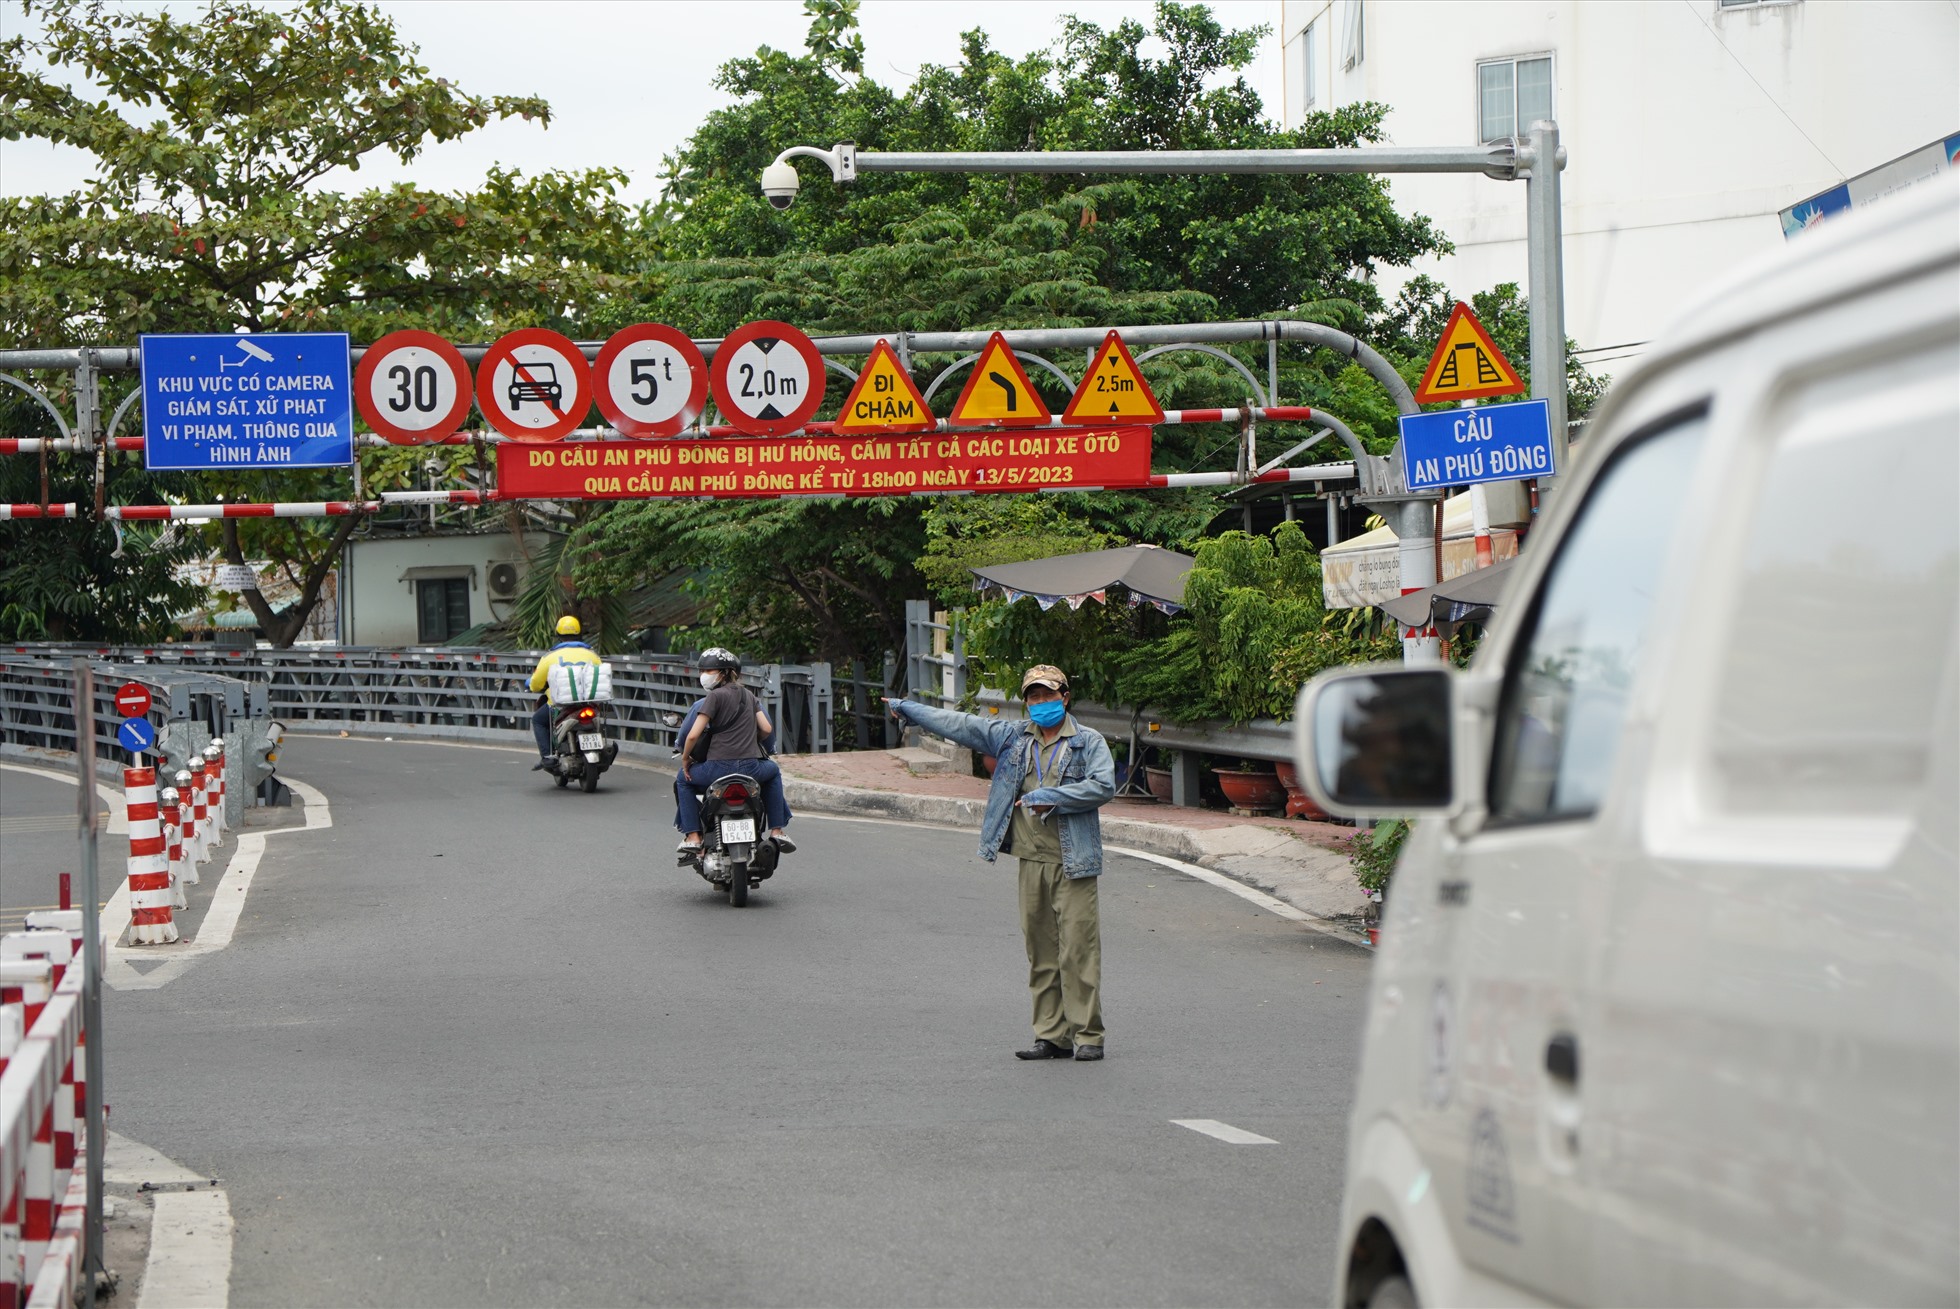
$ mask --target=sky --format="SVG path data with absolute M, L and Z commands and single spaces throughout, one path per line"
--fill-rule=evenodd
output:
M 800 51 L 808 24 L 799 0 L 746 0 L 741 5 L 667 0 L 536 0 L 380 0 L 407 40 L 421 47 L 422 62 L 469 93 L 542 95 L 554 109 L 550 128 L 518 120 L 496 123 L 456 141 L 430 147 L 406 168 L 387 159 L 326 183 L 348 191 L 410 178 L 430 189 L 453 191 L 474 187 L 493 163 L 526 172 L 616 166 L 630 175 L 621 197 L 631 203 L 658 198 L 660 161 L 684 142 L 707 112 L 729 102 L 711 83 L 720 64 L 764 44 Z M 1154 6 L 1146 0 L 967 0 L 863 0 L 860 16 L 868 76 L 895 88 L 908 85 L 921 65 L 957 62 L 960 32 L 979 26 L 1001 52 L 1020 57 L 1057 39 L 1063 13 L 1108 27 L 1128 17 L 1149 25 Z M 86 154 L 72 148 L 0 141 L 0 195 L 52 194 L 73 190 L 88 174 Z M 1279 27 L 1279 0 L 1211 0 L 1211 8 L 1229 28 Z M 1281 68 L 1278 39 L 1269 34 L 1247 75 L 1276 119 L 1280 106 Z M 0 0 L 0 38 L 36 30 L 14 0 Z M 175 0 L 155 6 L 194 16 L 203 6 Z M 833 142 L 786 142 L 827 147 Z

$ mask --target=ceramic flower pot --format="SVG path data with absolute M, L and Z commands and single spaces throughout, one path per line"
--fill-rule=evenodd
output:
M 1169 804 L 1173 802 L 1173 790 L 1172 775 L 1169 769 L 1145 765 L 1144 774 L 1147 787 L 1153 797 L 1160 803 Z
M 1244 772 L 1214 768 L 1213 773 L 1232 809 L 1258 813 L 1279 811 L 1286 801 L 1286 790 L 1273 772 Z
M 1278 762 L 1274 773 L 1286 791 L 1287 797 L 1285 816 L 1318 821 L 1328 819 L 1329 815 L 1316 803 L 1300 784 L 1295 766 L 1287 762 Z

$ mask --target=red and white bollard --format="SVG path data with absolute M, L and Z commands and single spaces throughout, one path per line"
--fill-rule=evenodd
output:
M 125 768 L 125 793 L 130 839 L 128 877 L 131 911 L 131 939 L 134 944 L 172 944 L 180 939 L 174 920 L 168 861 L 158 813 L 155 768 Z
M 172 892 L 173 909 L 188 908 L 183 865 L 183 849 L 179 818 L 178 792 L 172 787 L 162 787 L 159 792 L 159 813 L 165 843 L 166 861 Z
M 207 782 L 204 763 L 193 755 L 190 786 L 193 815 L 191 849 L 191 858 L 199 864 L 208 860 L 213 842 L 208 815 Z
M 195 860 L 190 853 L 189 844 L 194 818 L 193 808 L 188 801 L 186 791 L 190 778 L 189 773 L 180 771 L 177 775 L 180 784 L 172 789 L 177 798 L 175 810 L 177 839 L 171 853 L 172 862 L 186 884 L 195 885 L 200 881 Z
M 207 792 L 207 809 L 210 817 L 212 844 L 218 844 L 228 826 L 224 819 L 223 798 L 223 747 L 221 741 L 215 738 L 204 748 Z

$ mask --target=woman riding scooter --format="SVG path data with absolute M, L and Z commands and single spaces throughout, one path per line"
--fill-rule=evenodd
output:
M 781 772 L 775 763 L 763 757 L 762 743 L 774 729 L 752 692 L 740 684 L 740 661 L 731 651 L 713 647 L 702 654 L 701 684 L 707 692 L 702 709 L 681 747 L 680 776 L 687 784 L 677 788 L 678 820 L 684 836 L 677 849 L 684 863 L 698 853 L 701 845 L 700 789 L 727 775 L 740 773 L 753 778 L 760 785 L 771 838 L 780 853 L 794 852 L 796 846 L 782 831 L 792 817 L 784 796 Z

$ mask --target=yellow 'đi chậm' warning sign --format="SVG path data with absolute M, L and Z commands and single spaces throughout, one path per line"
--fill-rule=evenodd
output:
M 833 430 L 841 434 L 904 433 L 934 430 L 937 423 L 918 389 L 889 343 L 880 338 L 842 408 Z
M 1522 392 L 1527 385 L 1496 346 L 1467 303 L 1457 302 L 1413 397 L 1421 404 L 1477 399 Z
M 975 362 L 970 375 L 948 418 L 956 426 L 1029 426 L 1049 424 L 1053 416 L 1036 392 L 1003 334 L 994 331 Z
M 1064 412 L 1062 421 L 1072 424 L 1112 422 L 1162 423 L 1164 412 L 1117 332 L 1111 330 L 1096 352 L 1088 371 Z

